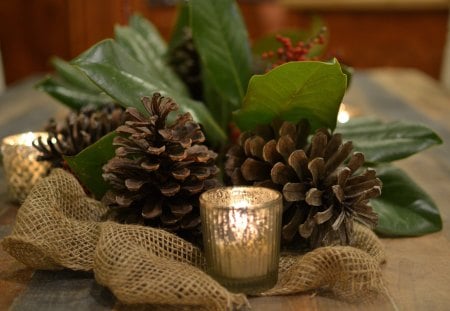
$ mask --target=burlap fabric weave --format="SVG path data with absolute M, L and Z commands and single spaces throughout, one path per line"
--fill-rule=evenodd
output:
M 19 210 L 13 232 L 1 242 L 4 249 L 22 263 L 37 269 L 53 270 L 67 268 L 75 270 L 93 271 L 97 281 L 110 289 L 123 304 L 142 304 L 188 306 L 209 310 L 229 310 L 249 307 L 247 299 L 244 294 L 232 294 L 204 272 L 205 260 L 198 248 L 176 236 L 158 229 L 134 225 L 126 225 L 101 220 L 107 209 L 99 202 L 87 197 L 78 182 L 71 174 L 56 168 L 49 177 L 45 178 L 35 186 Z M 371 231 L 358 226 L 354 246 L 336 246 L 320 248 L 303 255 L 284 255 L 281 259 L 277 286 L 261 295 L 276 295 L 325 290 L 338 298 L 353 301 L 365 301 L 384 294 L 385 289 L 381 275 L 380 265 L 384 260 L 384 251 L 379 240 Z

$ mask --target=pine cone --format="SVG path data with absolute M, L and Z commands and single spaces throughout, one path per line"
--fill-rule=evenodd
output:
M 70 156 L 75 155 L 84 149 L 97 141 L 102 137 L 115 129 L 124 122 L 124 109 L 120 107 L 111 104 L 99 107 L 89 105 L 84 107 L 78 112 L 70 112 L 63 123 L 58 123 L 52 118 L 44 130 L 50 133 L 47 140 L 43 141 L 42 137 L 38 137 L 33 143 L 33 146 L 39 150 L 41 154 L 38 158 L 39 161 L 50 161 L 53 167 L 64 167 L 64 161 L 63 156 Z
M 183 35 L 181 42 L 170 51 L 169 58 L 170 58 L 169 62 L 172 68 L 188 87 L 191 95 L 195 99 L 201 99 L 202 95 L 202 82 L 199 56 L 193 42 L 192 35 L 192 31 L 188 28 L 184 28 Z
M 370 199 L 379 196 L 381 192 L 381 181 L 377 178 L 374 169 L 360 169 L 364 162 L 364 154 L 357 152 L 353 154 L 348 162 L 344 164 L 352 150 L 352 142 L 343 142 L 340 134 L 330 134 L 327 130 L 321 129 L 314 134 L 309 145 L 305 142 L 309 132 L 303 121 L 297 125 L 285 121 L 277 131 L 269 128 L 263 135 L 261 130 L 241 134 L 239 143 L 228 150 L 225 171 L 234 185 L 257 185 L 269 187 L 282 192 L 284 200 L 283 222 L 282 235 L 285 243 L 292 242 L 297 234 L 309 241 L 310 246 L 314 248 L 325 245 L 329 245 L 338 241 L 343 245 L 351 244 L 354 220 L 373 228 L 378 220 L 377 215 L 368 204 Z
M 112 185 L 112 190 L 105 195 L 104 202 L 114 210 L 119 222 L 139 223 L 161 228 L 177 233 L 186 239 L 195 238 L 200 232 L 199 196 L 202 192 L 218 185 L 216 177 L 218 170 L 214 163 L 217 155 L 202 144 L 206 140 L 199 125 L 194 121 L 189 113 L 179 115 L 173 125 L 166 125 L 166 119 L 169 113 L 178 109 L 178 105 L 169 98 L 165 98 L 156 92 L 151 99 L 144 97 L 142 101 L 145 108 L 149 113 L 151 117 L 145 117 L 134 108 L 126 109 L 128 120 L 115 131 L 120 135 L 113 140 L 116 147 L 116 156 L 103 167 L 104 173 L 102 177 Z

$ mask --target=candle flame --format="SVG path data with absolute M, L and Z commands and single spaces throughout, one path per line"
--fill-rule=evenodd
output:
M 346 105 L 342 103 L 339 110 L 338 114 L 337 119 L 339 123 L 347 123 L 350 119 L 350 114 L 348 110 L 346 109 Z
M 22 146 L 31 147 L 33 142 L 37 137 L 42 136 L 44 140 L 48 138 L 48 133 L 42 132 L 27 132 L 25 133 L 9 136 L 4 138 L 2 143 L 5 145 L 16 146 Z

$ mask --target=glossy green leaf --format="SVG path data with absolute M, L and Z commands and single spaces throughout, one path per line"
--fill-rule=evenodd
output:
M 231 113 L 229 105 L 227 98 L 223 97 L 224 95 L 208 84 L 203 84 L 203 98 L 206 103 L 210 102 L 215 104 L 208 107 L 214 117 L 216 121 L 222 129 L 228 129 L 229 121 L 230 123 Z M 202 80 L 204 81 L 208 79 L 205 76 Z
M 235 1 L 231 0 L 212 1 L 208 0 L 189 1 L 192 34 L 195 46 L 199 54 L 204 78 L 203 83 L 208 84 L 207 88 L 213 90 L 222 98 L 226 99 L 226 109 L 220 106 L 211 98 L 206 104 L 217 118 L 229 120 L 232 110 L 239 108 L 246 91 L 251 72 L 251 55 L 247 31 Z M 222 115 L 217 113 L 225 109 L 226 113 Z
M 154 25 L 150 23 L 147 19 L 138 14 L 133 14 L 129 20 L 129 26 L 138 32 L 153 49 L 157 55 L 164 55 L 167 51 L 167 47 L 166 43 Z
M 51 77 L 47 77 L 36 85 L 37 89 L 45 92 L 57 100 L 71 108 L 75 110 L 79 110 L 80 109 L 87 104 L 100 105 L 110 103 L 114 100 L 111 97 L 103 93 L 95 94 L 76 88 L 66 83 L 57 80 Z
M 379 223 L 376 229 L 376 232 L 385 236 L 417 236 L 438 231 L 442 229 L 442 220 L 440 216 L 439 211 L 432 199 L 410 178 L 400 169 L 390 166 L 382 166 L 377 168 L 377 175 L 383 181 L 382 196 L 371 201 L 371 205 L 379 215 Z
M 202 103 L 195 101 L 177 93 L 161 81 L 153 76 L 144 69 L 140 63 L 131 56 L 121 47 L 112 40 L 106 40 L 99 43 L 73 61 L 73 63 L 89 77 L 96 84 L 119 103 L 125 107 L 135 107 L 143 113 L 147 113 L 141 103 L 142 96 L 150 96 L 155 92 L 160 92 L 162 95 L 172 97 L 180 106 L 180 112 L 190 112 L 194 119 L 205 127 L 205 134 L 212 143 L 218 144 L 226 139 L 225 134 Z
M 178 92 L 179 94 L 188 95 L 187 89 L 184 84 L 168 64 L 166 64 L 165 56 L 159 52 L 159 47 L 154 46 L 151 42 L 147 41 L 139 32 L 132 28 L 127 26 L 115 26 L 115 34 L 116 42 L 130 55 L 143 65 L 145 70 L 154 78 L 159 79 L 172 89 Z
M 51 60 L 51 63 L 58 74 L 63 81 L 67 83 L 67 84 L 84 91 L 86 93 L 98 94 L 102 92 L 95 84 L 91 81 L 80 71 L 76 68 L 72 66 L 69 62 L 63 60 L 57 57 L 53 57 Z
M 376 119 L 356 118 L 343 125 L 338 126 L 337 132 L 341 132 L 345 140 L 351 140 L 354 144 L 354 150 L 364 152 L 367 162 L 387 162 L 402 159 L 435 145 L 443 143 L 438 135 L 426 126 L 409 122 L 399 121 L 384 123 Z
M 336 60 L 331 63 L 319 62 L 290 62 L 277 67 L 263 75 L 256 75 L 251 78 L 242 108 L 235 113 L 235 121 L 242 130 L 253 129 L 256 125 L 269 123 L 275 118 L 294 122 L 307 117 L 313 129 L 323 127 L 335 129 L 337 115 L 346 87 L 346 77 L 342 72 L 339 64 Z
M 85 149 L 75 156 L 68 156 L 64 157 L 71 169 L 85 187 L 94 194 L 97 199 L 100 199 L 108 189 L 108 185 L 104 180 L 102 176 L 103 171 L 102 170 L 103 165 L 107 163 L 115 154 L 115 149 L 113 145 L 113 140 L 116 135 L 115 132 L 111 132 L 103 137 L 95 143 Z

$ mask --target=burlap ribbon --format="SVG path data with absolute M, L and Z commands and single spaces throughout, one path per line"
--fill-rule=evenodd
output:
M 93 271 L 97 281 L 110 289 L 123 304 L 139 304 L 193 306 L 204 309 L 221 310 L 244 308 L 249 304 L 244 294 L 234 294 L 229 292 L 204 272 L 205 261 L 200 249 L 176 236 L 158 229 L 134 225 L 126 225 L 100 220 L 107 210 L 101 203 L 87 197 L 77 181 L 70 173 L 57 169 L 35 186 L 19 210 L 13 232 L 1 242 L 4 249 L 22 263 L 37 269 L 55 270 L 65 268 L 76 270 Z M 327 290 L 338 298 L 353 301 L 367 301 L 385 293 L 380 267 L 385 258 L 384 251 L 379 239 L 369 230 L 358 225 L 353 246 L 337 246 L 320 248 L 303 255 L 283 255 L 280 262 L 279 279 L 277 286 L 261 295 L 273 295 L 290 294 L 314 290 Z

